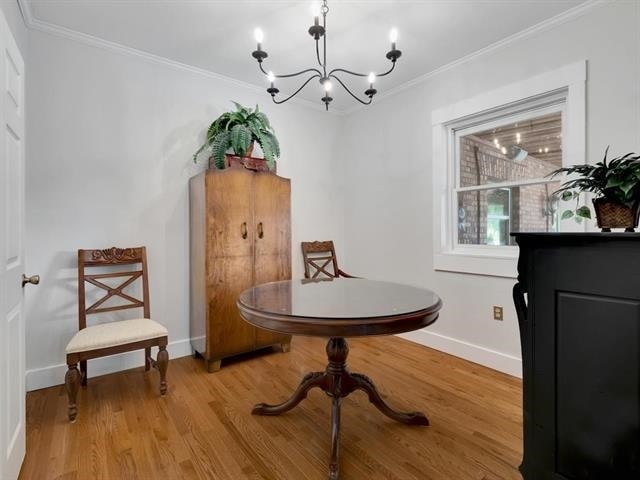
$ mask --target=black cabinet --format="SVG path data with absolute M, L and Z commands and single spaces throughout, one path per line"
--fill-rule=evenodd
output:
M 520 328 L 523 364 L 524 453 L 521 471 L 525 480 L 640 480 L 640 234 L 627 233 L 533 234 L 514 234 L 519 247 L 518 280 L 513 292 Z

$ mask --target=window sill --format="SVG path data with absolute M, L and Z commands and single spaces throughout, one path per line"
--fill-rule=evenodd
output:
M 445 271 L 461 273 L 510 278 L 514 279 L 517 278 L 517 265 L 518 257 L 517 248 L 502 252 L 496 251 L 492 252 L 464 251 L 455 251 L 436 253 L 434 256 L 434 269 L 438 271 Z

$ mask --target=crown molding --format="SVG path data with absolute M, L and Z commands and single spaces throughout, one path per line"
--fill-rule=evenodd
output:
M 192 73 L 214 79 L 257 93 L 265 93 L 265 88 L 205 69 L 173 60 L 168 58 L 130 47 L 87 34 L 58 25 L 40 20 L 34 17 L 28 0 L 17 0 L 20 9 L 26 26 L 30 29 L 75 41 L 79 43 L 116 53 L 135 57 L 150 62 L 163 65 L 171 68 Z M 325 112 L 325 107 L 297 96 L 290 101 L 294 104 L 319 111 Z M 328 113 L 335 115 L 340 115 L 344 113 L 336 110 Z
M 421 84 L 442 73 L 487 54 L 499 50 L 508 46 L 513 43 L 565 23 L 581 16 L 598 7 L 615 2 L 617 0 L 587 0 L 587 1 L 555 16 L 541 22 L 471 53 L 393 88 L 388 91 L 378 95 L 376 104 L 413 87 Z M 342 115 L 350 115 L 365 108 L 361 104 L 342 111 Z

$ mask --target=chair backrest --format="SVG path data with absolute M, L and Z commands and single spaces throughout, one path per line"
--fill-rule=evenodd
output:
M 150 318 L 150 308 L 146 251 L 146 247 L 126 248 L 119 248 L 114 247 L 107 249 L 78 250 L 78 284 L 79 330 L 86 328 L 86 315 L 135 308 L 143 308 L 145 318 Z M 106 294 L 87 308 L 86 303 L 85 288 L 86 282 L 106 291 Z M 88 274 L 84 271 L 86 267 L 109 267 L 139 264 L 141 269 L 120 271 L 109 268 L 107 273 L 94 273 Z M 128 294 L 124 293 L 124 289 L 140 278 L 142 282 L 142 300 L 133 297 Z M 129 302 L 121 305 L 101 307 L 106 301 L 114 297 L 118 297 Z M 122 278 L 123 282 L 115 287 L 111 287 L 101 281 L 109 278 Z
M 305 278 L 335 278 L 339 276 L 339 270 L 333 241 L 315 241 L 313 242 L 302 242 L 301 244 L 304 264 Z

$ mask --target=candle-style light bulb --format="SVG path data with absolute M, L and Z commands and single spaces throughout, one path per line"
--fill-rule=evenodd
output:
M 264 34 L 262 30 L 263 29 L 257 28 L 254 31 L 254 37 L 257 43 L 257 50 L 260 51 L 261 49 L 261 43 L 263 42 L 264 38 Z
M 369 83 L 369 87 L 364 93 L 372 100 L 374 95 L 378 92 L 374 89 L 373 85 L 376 79 L 376 76 L 374 72 L 370 72 L 367 78 Z
M 391 50 L 396 50 L 396 44 L 398 37 L 398 32 L 396 28 L 392 28 L 390 31 L 389 36 L 390 41 L 392 45 L 392 46 Z
M 267 78 L 270 83 L 270 85 L 268 89 L 267 87 L 267 92 L 274 98 L 276 94 L 280 93 L 279 92 L 279 89 L 274 86 L 274 84 L 276 77 L 272 71 L 267 72 Z
M 325 82 L 324 80 L 323 86 L 326 93 L 330 92 L 332 88 L 332 85 L 331 81 L 327 80 Z
M 319 25 L 319 17 L 321 12 L 320 5 L 318 2 L 312 2 L 311 7 L 311 12 L 314 18 L 314 25 L 317 26 Z

